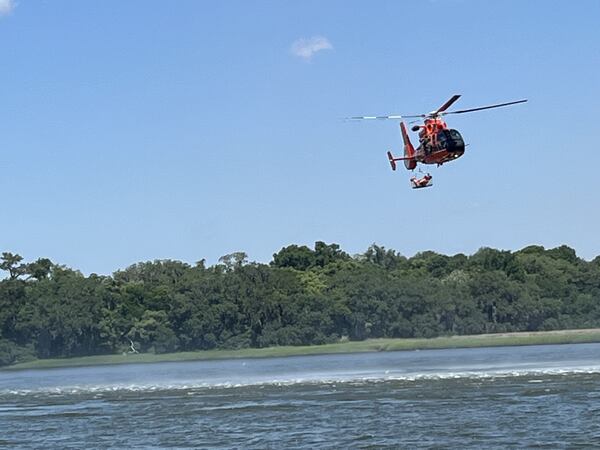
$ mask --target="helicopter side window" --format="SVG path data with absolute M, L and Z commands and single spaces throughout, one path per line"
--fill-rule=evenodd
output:
M 450 130 L 449 131 L 450 137 L 455 140 L 457 140 L 461 139 L 461 136 L 456 130 L 452 129 Z
M 454 142 L 458 143 L 462 143 L 463 141 L 462 137 L 458 131 L 453 129 L 449 130 L 448 129 L 450 137 Z
M 443 149 L 447 147 L 447 137 L 444 131 L 440 131 L 437 135 L 437 143 L 439 147 L 439 148 Z

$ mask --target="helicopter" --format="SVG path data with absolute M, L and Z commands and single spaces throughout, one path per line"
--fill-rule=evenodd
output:
M 404 146 L 404 155 L 396 158 L 389 150 L 387 154 L 392 170 L 396 170 L 398 161 L 403 161 L 407 170 L 413 170 L 417 168 L 418 163 L 425 164 L 435 164 L 439 167 L 445 163 L 455 160 L 464 154 L 465 144 L 461 135 L 457 130 L 449 128 L 441 117 L 450 114 L 459 114 L 507 106 L 527 102 L 527 99 L 461 110 L 449 111 L 446 110 L 462 96 L 457 93 L 436 110 L 425 114 L 411 115 L 365 116 L 350 117 L 351 120 L 400 120 L 400 125 Z M 410 140 L 405 123 L 401 119 L 423 119 L 423 125 L 415 125 L 410 129 L 414 132 L 419 132 L 419 146 L 415 149 Z M 413 176 L 410 180 L 413 189 L 432 187 L 432 176 L 428 173 L 422 177 Z

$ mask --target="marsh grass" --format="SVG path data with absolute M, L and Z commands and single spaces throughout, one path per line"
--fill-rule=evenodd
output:
M 387 351 L 399 351 L 456 348 L 564 344 L 600 342 L 600 329 L 587 329 L 583 330 L 570 330 L 493 334 L 439 337 L 428 339 L 371 339 L 364 341 L 353 341 L 311 346 L 287 346 L 263 348 L 259 349 L 254 348 L 235 350 L 216 350 L 159 354 L 132 354 L 104 355 L 59 359 L 41 359 L 18 364 L 3 368 L 3 370 L 16 370 L 87 366 L 113 364 L 126 364 L 224 359 L 284 357 L 296 356 Z

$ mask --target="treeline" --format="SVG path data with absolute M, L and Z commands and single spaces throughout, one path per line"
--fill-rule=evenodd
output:
M 589 262 L 578 258 L 574 250 L 566 246 L 547 250 L 540 246 L 530 246 L 515 252 L 483 248 L 471 256 L 460 254 L 449 256 L 427 251 L 409 258 L 374 244 L 363 254 L 350 256 L 337 245 L 317 242 L 313 248 L 291 245 L 276 253 L 269 264 L 249 262 L 242 252 L 222 257 L 216 265 L 208 267 L 201 261 L 193 265 L 171 260 L 138 263 L 110 276 L 87 275 L 42 258 L 26 264 L 18 254 L 2 253 L 0 268 L 6 275 L 0 282 L 0 366 L 32 358 L 66 357 L 134 351 L 153 352 L 314 344 L 382 337 L 432 337 L 440 335 L 600 327 L 600 256 Z

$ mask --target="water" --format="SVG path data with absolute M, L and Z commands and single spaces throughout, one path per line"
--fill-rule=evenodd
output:
M 0 447 L 9 448 L 299 448 L 600 448 L 600 344 L 440 350 L 217 361 L 93 367 L 11 372 L 0 372 Z

